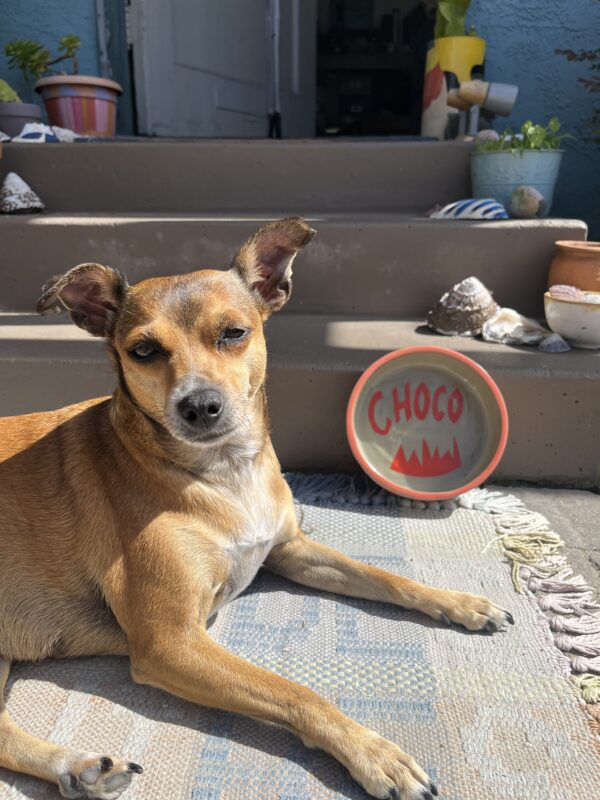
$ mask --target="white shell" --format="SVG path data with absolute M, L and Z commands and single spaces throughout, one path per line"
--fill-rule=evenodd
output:
M 497 141 L 501 138 L 495 130 L 491 129 L 484 129 L 477 132 L 475 139 L 476 142 Z
M 584 301 L 585 297 L 585 293 L 575 286 L 562 284 L 556 284 L 551 286 L 548 291 L 551 297 L 567 301 L 576 302 Z
M 5 213 L 22 213 L 36 211 L 40 211 L 44 209 L 44 205 L 40 198 L 33 191 L 26 182 L 13 172 L 8 172 L 0 190 L 0 212 Z
M 552 333 L 543 339 L 538 346 L 538 349 L 543 352 L 553 353 L 570 351 L 572 348 L 558 333 Z
M 450 290 L 446 292 L 427 314 L 427 324 L 434 330 L 445 335 L 475 336 L 479 334 L 485 321 L 494 315 L 499 307 L 488 290 L 477 277 L 469 277 L 457 284 Z
M 451 203 L 438 210 L 430 214 L 430 219 L 461 219 L 484 220 L 497 220 L 508 219 L 508 214 L 502 204 L 492 198 L 470 198 Z
M 51 127 L 42 123 L 26 123 L 18 135 L 13 138 L 13 142 L 37 143 L 58 142 L 58 138 L 54 133 Z
M 546 337 L 550 335 L 550 331 L 535 321 L 522 315 L 514 309 L 506 308 L 501 308 L 496 314 L 485 322 L 482 327 L 482 337 L 484 341 L 516 345 L 531 345 L 538 344 Z

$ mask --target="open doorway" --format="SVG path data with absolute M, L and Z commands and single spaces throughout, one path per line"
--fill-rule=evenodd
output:
M 317 77 L 317 136 L 419 136 L 425 60 L 428 42 L 432 39 L 435 19 L 436 0 L 318 0 Z

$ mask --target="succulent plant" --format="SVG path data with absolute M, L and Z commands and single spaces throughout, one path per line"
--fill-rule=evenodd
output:
M 69 59 L 72 63 L 72 74 L 78 74 L 79 68 L 76 53 L 81 44 L 80 37 L 73 35 L 65 35 L 59 39 L 58 54 L 54 59 L 49 50 L 40 43 L 29 39 L 18 39 L 8 42 L 4 47 L 9 67 L 19 69 L 23 72 L 25 80 L 29 82 L 39 79 L 43 74 L 49 72 L 54 73 L 52 66 Z

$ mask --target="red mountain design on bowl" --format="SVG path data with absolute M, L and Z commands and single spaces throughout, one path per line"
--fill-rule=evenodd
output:
M 416 449 L 408 459 L 401 444 L 391 465 L 392 470 L 409 476 L 429 478 L 446 475 L 462 465 L 457 440 L 453 437 L 453 448 L 440 455 L 438 446 L 432 453 L 426 440 L 422 439 L 422 455 L 420 460 Z

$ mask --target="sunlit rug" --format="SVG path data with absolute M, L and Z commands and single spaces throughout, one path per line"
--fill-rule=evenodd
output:
M 516 626 L 495 636 L 472 635 L 442 626 L 391 606 L 320 594 L 261 573 L 248 591 L 220 612 L 210 631 L 220 643 L 251 661 L 314 688 L 354 718 L 375 729 L 413 754 L 438 784 L 441 796 L 450 800 L 597 800 L 600 796 L 600 761 L 597 737 L 587 702 L 600 699 L 600 623 L 589 587 L 569 573 L 558 553 L 559 539 L 540 515 L 527 513 L 514 498 L 477 490 L 452 503 L 426 505 L 393 499 L 364 480 L 288 476 L 302 507 L 303 523 L 312 536 L 362 560 L 430 584 L 485 594 L 514 614 Z M 79 748 L 124 755 L 144 765 L 145 771 L 123 796 L 136 800 L 325 800 L 368 797 L 336 762 L 324 753 L 309 750 L 286 731 L 227 713 L 199 708 L 153 689 L 132 684 L 126 658 L 105 658 L 15 666 L 8 686 L 8 707 L 17 722 L 34 734 Z M 37 780 L 0 770 L 0 798 L 57 798 L 57 789 Z

